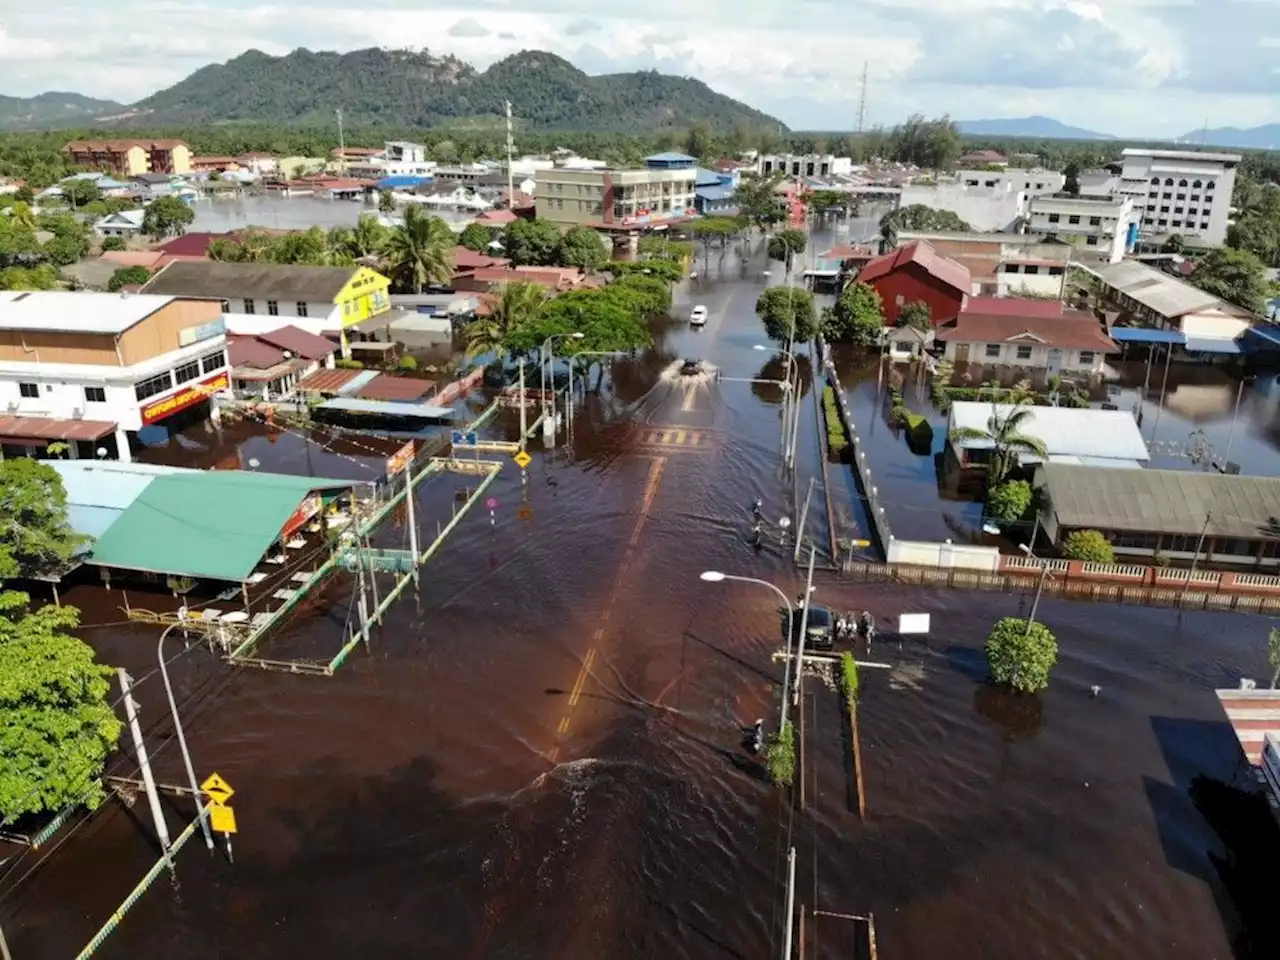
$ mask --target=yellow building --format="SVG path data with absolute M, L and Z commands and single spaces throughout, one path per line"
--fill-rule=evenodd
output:
M 73 141 L 65 145 L 63 150 L 75 165 L 105 170 L 124 176 L 135 176 L 147 173 L 187 174 L 192 172 L 191 151 L 184 141 L 173 139 L 112 139 Z
M 337 267 L 225 262 L 192 260 L 171 262 L 148 283 L 142 292 L 220 300 L 232 334 L 256 335 L 290 325 L 341 342 L 344 356 L 349 354 L 348 332 L 354 329 L 369 330 L 380 326 L 379 317 L 390 312 L 389 278 L 365 266 Z

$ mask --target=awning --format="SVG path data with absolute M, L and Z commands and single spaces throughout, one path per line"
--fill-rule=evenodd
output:
M 317 409 L 337 412 L 439 420 L 452 418 L 453 412 L 451 408 L 429 404 L 421 404 L 342 397 L 329 400 L 321 404 Z
M 1224 355 L 1234 355 L 1242 353 L 1240 345 L 1236 340 L 1227 338 L 1195 337 L 1187 337 L 1185 343 L 1186 352 L 1205 353 Z
M 100 421 L 14 416 L 0 416 L 0 443 L 19 445 L 29 445 L 34 441 L 77 441 L 92 442 L 114 433 L 118 423 Z
M 1180 345 L 1186 343 L 1186 337 L 1180 331 L 1114 326 L 1109 332 L 1110 339 L 1122 343 L 1155 343 Z
M 364 333 L 369 333 L 384 328 L 401 317 L 401 312 L 393 310 L 389 310 L 341 328 L 332 328 L 322 331 L 327 335 L 337 336 L 341 332 L 354 330 Z

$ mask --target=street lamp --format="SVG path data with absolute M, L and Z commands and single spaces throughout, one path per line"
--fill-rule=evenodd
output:
M 209 850 L 214 850 L 214 845 L 209 825 L 205 816 L 201 789 L 197 780 L 179 716 L 172 688 L 167 671 L 167 666 L 164 656 L 164 643 L 170 631 L 182 624 L 183 619 L 165 628 L 158 641 L 157 652 L 160 672 L 162 676 L 175 729 L 197 810 L 197 816 Z
M 554 340 L 561 338 L 583 339 L 586 334 L 575 332 L 555 334 L 549 335 L 539 348 L 543 374 L 542 380 L 543 402 L 544 412 L 546 407 L 545 396 L 547 385 L 547 370 L 549 366 L 552 372 L 552 386 L 553 384 L 554 356 L 551 345 Z
M 773 584 L 761 579 L 731 575 L 719 571 L 709 570 L 701 573 L 699 579 L 709 583 L 720 583 L 726 581 L 732 581 L 753 584 L 765 587 L 771 590 L 778 596 L 787 612 L 787 631 L 784 682 L 780 712 L 779 732 L 786 721 L 786 717 L 791 668 L 791 647 L 794 633 L 793 606 L 785 594 Z
M 787 362 L 785 381 L 783 385 L 784 395 L 781 442 L 784 459 L 788 446 L 788 437 L 791 426 L 791 418 L 790 411 L 792 402 L 798 402 L 798 393 L 799 381 L 797 363 L 794 354 L 788 349 L 782 353 Z M 752 348 L 758 351 L 767 351 L 772 349 L 762 344 L 755 344 Z M 792 393 L 792 379 L 794 375 L 795 381 L 795 394 Z
M 1037 558 L 1029 544 L 1019 544 L 1019 549 L 1031 559 L 1040 559 L 1041 570 L 1027 623 L 1025 636 L 1029 637 L 1036 615 L 1044 584 L 1048 574 L 1048 560 L 1044 558 Z

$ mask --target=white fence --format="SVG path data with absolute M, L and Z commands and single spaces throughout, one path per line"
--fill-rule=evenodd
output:
M 1000 567 L 1000 552 L 994 548 L 946 543 L 900 540 L 891 536 L 886 545 L 888 563 L 933 567 L 947 569 L 951 568 L 995 572 Z

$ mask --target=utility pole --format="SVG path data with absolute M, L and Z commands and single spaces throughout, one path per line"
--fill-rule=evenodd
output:
M 12 960 L 12 957 L 9 951 L 7 943 L 4 936 L 2 928 L 0 928 L 0 960 Z
M 363 543 L 356 537 L 354 544 L 357 558 L 359 596 L 357 603 L 357 610 L 360 623 L 361 634 L 368 649 L 370 640 L 370 635 L 364 563 L 365 559 Z
M 788 854 L 788 883 L 786 896 L 785 921 L 783 944 L 782 960 L 792 960 L 792 942 L 794 923 L 794 910 L 796 863 L 796 849 L 791 847 Z
M 339 108 L 335 110 L 337 120 L 339 140 L 339 165 L 344 175 L 347 171 L 347 163 L 345 151 L 345 144 L 343 126 L 342 110 Z
M 142 732 L 137 713 L 137 702 L 132 698 L 131 688 L 132 680 L 124 668 L 118 668 L 118 678 L 122 692 L 127 720 L 134 743 L 135 751 L 157 834 L 162 850 L 162 856 L 172 873 L 175 869 L 170 849 L 171 840 L 144 743 Z
M 205 814 L 200 783 L 196 776 L 170 681 L 164 656 L 164 643 L 169 633 L 177 624 L 172 624 L 162 631 L 157 644 L 157 659 L 173 721 L 174 727 L 196 808 L 197 817 L 209 851 L 215 849 L 208 819 Z M 185 622 L 185 609 L 179 614 Z
M 419 586 L 418 555 L 418 550 L 415 509 L 415 495 L 413 487 L 413 464 L 411 460 L 405 471 L 406 477 L 406 507 L 411 557 L 412 574 L 415 586 Z
M 806 590 L 799 634 L 796 651 L 796 666 L 794 676 L 792 702 L 798 705 L 802 674 L 803 664 L 804 645 L 813 588 L 812 584 L 816 550 L 811 544 L 806 584 Z M 784 701 L 786 696 L 786 691 L 784 691 Z
M 506 121 L 506 138 L 508 186 L 508 209 L 514 210 L 514 193 L 513 158 L 514 149 L 513 132 L 512 106 L 510 101 L 505 101 Z
M 811 477 L 805 500 L 799 519 L 796 535 L 796 540 L 793 557 L 794 562 L 798 562 L 802 545 L 802 540 L 806 525 L 808 511 L 811 497 L 815 483 L 815 479 Z
M 527 429 L 527 419 L 524 364 L 523 355 L 519 360 L 519 399 L 520 421 L 520 432 L 519 447 L 522 452 L 525 448 Z
M 1212 516 L 1211 512 L 1207 512 L 1197 543 L 1190 570 L 1188 574 L 1187 579 L 1179 597 L 1179 605 L 1181 606 L 1182 601 L 1190 587 L 1206 537 L 1208 528 L 1211 522 Z

